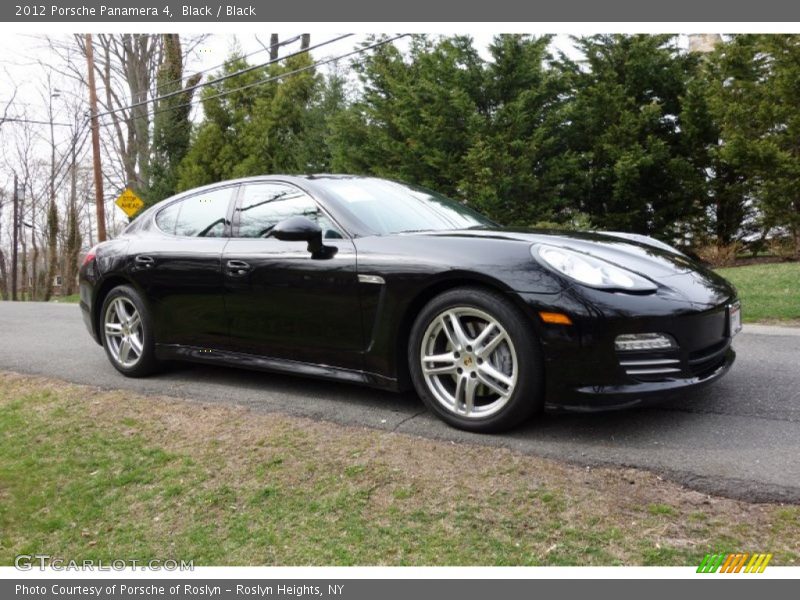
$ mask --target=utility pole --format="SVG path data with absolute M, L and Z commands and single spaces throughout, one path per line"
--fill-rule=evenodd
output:
M 14 177 L 13 210 L 13 237 L 12 260 L 12 292 L 11 297 L 13 302 L 17 300 L 17 283 L 18 261 L 18 242 L 19 220 L 19 214 L 18 180 L 15 172 Z
M 100 157 L 99 127 L 93 50 L 91 34 L 85 34 L 85 41 L 88 72 L 88 79 L 91 125 L 93 156 L 94 182 L 96 198 L 96 208 L 97 220 L 98 242 L 106 241 L 105 216 L 103 186 Z

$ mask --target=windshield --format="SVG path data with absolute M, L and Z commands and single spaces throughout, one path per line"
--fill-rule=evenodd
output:
M 325 182 L 326 189 L 340 200 L 350 212 L 368 228 L 379 235 L 415 231 L 450 230 L 496 226 L 492 221 L 463 204 L 425 188 L 386 180 L 369 178 L 331 178 Z

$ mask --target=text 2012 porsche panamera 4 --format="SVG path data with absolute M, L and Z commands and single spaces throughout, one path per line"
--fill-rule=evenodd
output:
M 92 248 L 81 269 L 80 304 L 87 327 L 117 370 L 128 376 L 147 376 L 163 361 L 178 359 L 322 377 L 400 390 L 413 386 L 431 411 L 453 426 L 475 431 L 496 431 L 515 426 L 545 406 L 581 410 L 634 406 L 717 380 L 735 361 L 730 341 L 742 325 L 736 291 L 722 278 L 656 239 L 636 235 L 512 230 L 501 228 L 466 206 L 420 187 L 374 178 L 323 175 L 302 177 L 266 176 L 223 182 L 179 194 L 146 210 L 119 237 Z

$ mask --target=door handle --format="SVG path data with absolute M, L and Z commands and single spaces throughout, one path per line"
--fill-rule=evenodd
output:
M 241 276 L 246 274 L 250 271 L 251 267 L 247 262 L 239 260 L 228 260 L 226 263 L 226 267 L 229 275 L 236 276 Z
M 144 255 L 139 255 L 134 258 L 136 265 L 143 267 L 148 268 L 153 266 L 155 262 L 153 257 Z

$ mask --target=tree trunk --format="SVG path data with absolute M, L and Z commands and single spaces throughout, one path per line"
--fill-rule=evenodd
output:
M 278 54 L 279 34 L 273 32 L 270 36 L 270 43 L 269 52 L 270 60 L 273 61 L 277 60 Z
M 794 212 L 795 212 L 794 218 L 792 221 L 793 225 L 791 229 L 793 233 L 795 250 L 795 258 L 800 261 L 800 199 L 795 199 L 793 203 Z
M 35 232 L 32 235 L 32 250 L 31 273 L 30 277 L 31 283 L 29 289 L 28 300 L 37 300 L 39 296 L 39 283 L 38 270 L 39 250 Z
M 55 178 L 55 143 L 52 102 L 52 92 L 49 86 L 49 77 L 48 80 L 48 93 L 50 93 L 50 103 L 49 108 L 51 156 L 49 190 L 49 200 L 47 216 L 47 242 L 48 246 L 46 276 L 44 283 L 44 301 L 50 301 L 53 291 L 54 282 L 57 272 L 58 244 L 58 211 L 56 203 Z
M 49 203 L 47 220 L 48 232 L 48 241 L 47 266 L 44 284 L 43 297 L 44 301 L 48 301 L 52 298 L 54 282 L 57 275 L 58 257 L 58 212 L 54 196 Z
M 8 281 L 5 256 L 3 252 L 2 248 L 0 248 L 0 298 L 5 301 L 9 299 L 8 288 Z
M 32 256 L 30 272 L 30 282 L 28 300 L 38 300 L 39 284 L 38 270 L 39 250 L 35 228 L 31 227 L 31 236 Z M 36 202 L 32 197 L 31 208 L 31 223 L 35 227 L 36 221 Z
M 81 237 L 77 201 L 77 175 L 76 152 L 73 145 L 70 190 L 70 198 L 67 222 L 67 234 L 65 252 L 65 265 L 62 280 L 63 290 L 66 295 L 71 295 L 75 292 L 78 268 L 78 258 L 82 241 Z
M 21 251 L 20 254 L 20 274 L 18 298 L 21 300 L 25 300 L 25 291 L 27 283 L 28 274 L 27 259 L 27 244 L 25 238 L 26 237 L 23 233 L 20 238 Z

